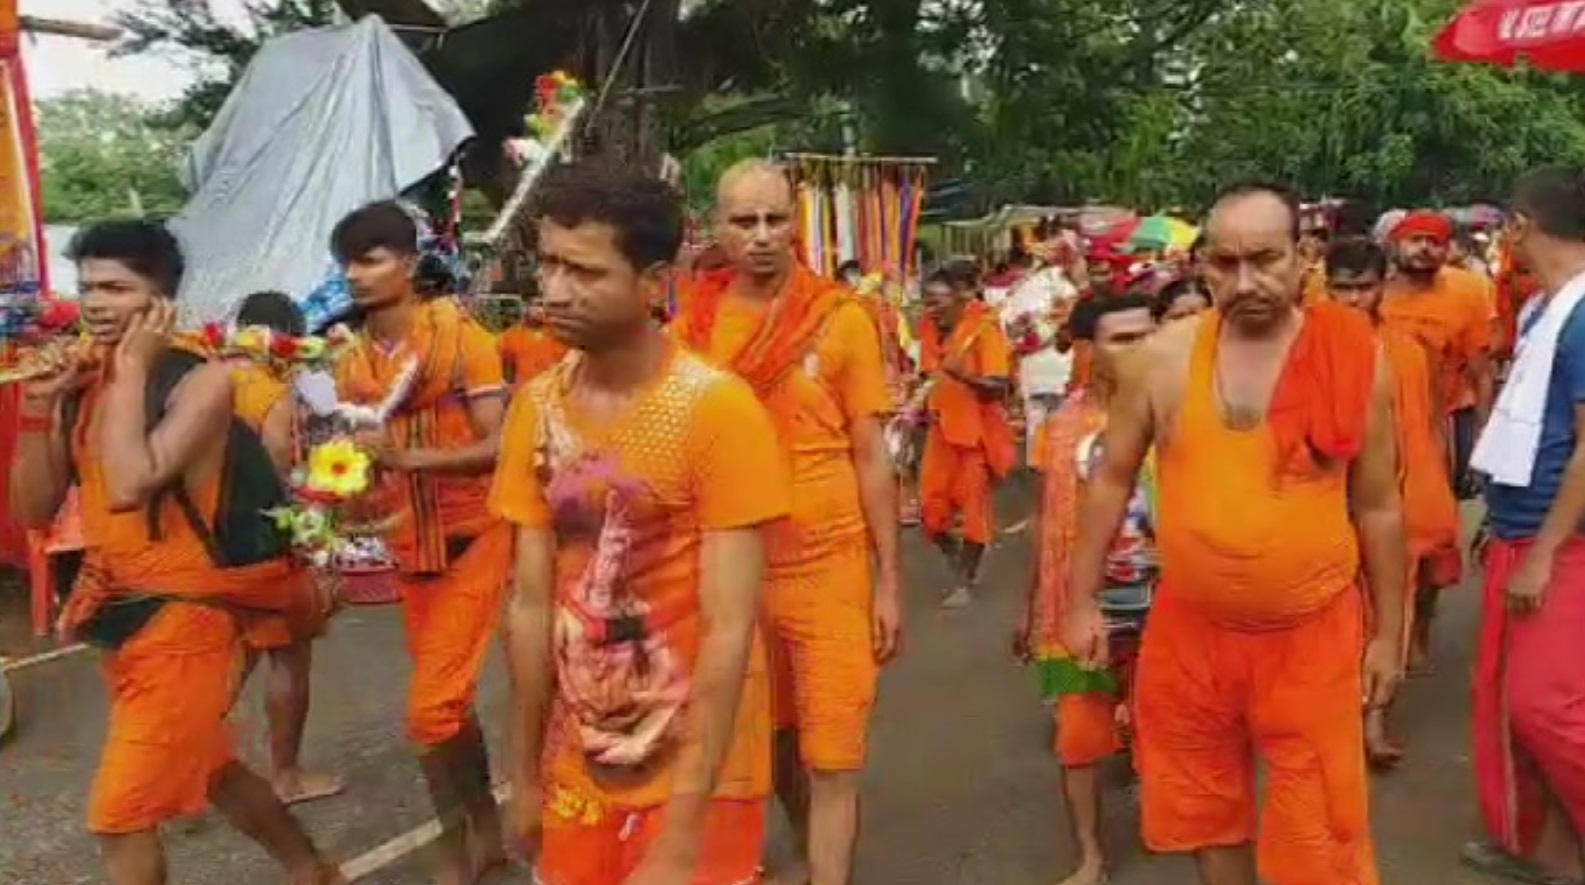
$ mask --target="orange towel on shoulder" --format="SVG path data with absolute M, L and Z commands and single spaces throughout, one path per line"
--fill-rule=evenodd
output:
M 1305 323 L 1293 345 L 1272 397 L 1267 418 L 1285 463 L 1301 445 L 1308 444 L 1314 452 L 1333 461 L 1350 461 L 1363 450 L 1376 368 L 1376 336 L 1367 319 L 1354 310 L 1326 300 L 1305 307 Z

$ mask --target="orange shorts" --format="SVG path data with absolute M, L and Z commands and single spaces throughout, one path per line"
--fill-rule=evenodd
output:
M 992 477 L 990 467 L 982 449 L 956 447 L 945 441 L 933 428 L 928 435 L 922 458 L 920 488 L 923 526 L 930 535 L 940 535 L 951 531 L 954 516 L 962 514 L 961 535 L 966 542 L 984 545 L 990 542 L 993 532 Z
M 234 619 L 229 613 L 212 606 L 171 602 L 119 650 L 105 653 L 102 664 L 110 697 L 109 725 L 100 764 L 91 789 L 87 815 L 88 829 L 95 834 L 122 835 L 154 830 L 166 821 L 204 811 L 212 778 L 233 760 L 227 717 L 240 672 L 241 656 Z
M 1056 726 L 1053 749 L 1063 767 L 1084 767 L 1098 764 L 1120 752 L 1124 745 L 1117 720 L 1119 700 L 1105 692 L 1074 692 L 1059 696 L 1054 707 Z
M 1134 683 L 1134 711 L 1137 723 L 1136 760 L 1142 783 L 1142 830 L 1147 847 L 1158 852 L 1183 852 L 1248 843 L 1256 839 L 1256 761 L 1267 773 L 1257 849 L 1261 880 L 1276 885 L 1377 885 L 1378 879 L 1368 825 L 1368 783 L 1363 748 L 1361 655 L 1364 623 L 1360 592 L 1350 589 L 1291 627 L 1255 632 L 1234 630 L 1199 613 L 1167 587 L 1157 596 L 1145 634 Z
M 637 868 L 660 831 L 663 820 L 663 808 L 638 810 L 606 809 L 590 812 L 586 806 L 576 815 L 558 814 L 553 796 L 547 802 L 542 843 L 535 873 L 536 885 L 623 885 Z M 688 885 L 752 885 L 759 882 L 765 827 L 765 800 L 714 800 L 707 813 L 704 838 L 698 867 Z
M 499 628 L 511 566 L 514 537 L 512 526 L 500 523 L 479 536 L 442 576 L 419 580 L 403 579 L 400 585 L 408 647 L 414 663 L 407 710 L 407 737 L 421 746 L 437 746 L 459 735 L 472 718 L 478 683 L 491 642 Z
M 775 722 L 778 729 L 796 728 L 801 758 L 806 766 L 817 771 L 853 771 L 863 768 L 867 752 L 868 721 L 875 702 L 879 669 L 872 648 L 873 581 L 869 538 L 863 535 L 841 552 L 809 565 L 773 569 L 765 592 L 765 633 L 770 654 Z

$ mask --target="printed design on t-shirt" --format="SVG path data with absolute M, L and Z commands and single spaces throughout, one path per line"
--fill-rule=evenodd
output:
M 654 495 L 644 483 L 624 472 L 614 446 L 609 451 L 586 445 L 553 406 L 544 411 L 539 460 L 557 539 L 587 538 L 593 551 L 573 577 L 558 586 L 553 636 L 559 695 L 576 722 L 582 749 L 591 762 L 602 766 L 625 767 L 640 765 L 653 757 L 676 732 L 690 686 L 689 673 L 648 603 L 630 590 L 641 514 Z
M 1106 582 L 1111 586 L 1135 586 L 1155 581 L 1159 562 L 1155 545 L 1155 531 L 1151 498 L 1151 471 L 1148 459 L 1129 498 L 1123 519 L 1108 551 L 1105 567 Z M 1105 450 L 1101 432 L 1095 432 L 1080 439 L 1076 454 L 1080 482 L 1088 482 L 1104 461 Z

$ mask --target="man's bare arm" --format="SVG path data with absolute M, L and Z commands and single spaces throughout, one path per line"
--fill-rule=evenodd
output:
M 503 392 L 482 394 L 468 399 L 469 420 L 476 438 L 473 443 L 458 448 L 409 450 L 402 455 L 398 465 L 403 469 L 433 473 L 460 475 L 477 475 L 493 471 L 499 454 L 500 442 L 500 431 L 506 408 L 505 396 Z
M 509 734 L 513 762 L 512 777 L 515 788 L 537 787 L 540 781 L 540 763 L 555 681 L 551 651 L 553 618 L 554 558 L 554 540 L 550 531 L 522 528 L 517 533 L 513 590 L 506 616 L 506 642 L 512 703 L 509 721 Z
M 66 496 L 70 482 L 69 454 L 68 449 L 69 429 L 62 425 L 62 404 L 59 396 L 31 399 L 24 395 L 21 406 L 23 421 L 51 422 L 49 428 L 30 429 L 19 431 L 16 453 L 10 468 L 9 505 L 12 513 L 28 528 L 45 529 L 52 525 Z
M 1035 504 L 1027 528 L 1027 537 L 1034 539 L 1036 547 L 1031 551 L 1024 612 L 1026 626 L 1033 623 L 1040 582 L 1041 551 L 1040 546 L 1043 537 L 1044 505 L 1046 497 L 1046 485 L 1050 480 L 1045 471 L 1037 471 L 1035 475 Z
M 277 471 L 284 476 L 291 471 L 294 459 L 293 436 L 294 413 L 296 406 L 291 397 L 285 397 L 270 409 L 261 425 L 260 434 L 261 440 Z
M 1365 573 L 1374 606 L 1377 636 L 1398 637 L 1403 629 L 1405 587 L 1408 564 L 1406 558 L 1407 548 L 1398 478 L 1398 458 L 1392 401 L 1392 380 L 1385 356 L 1378 352 L 1376 376 L 1369 409 L 1367 432 L 1364 448 L 1352 466 L 1350 476 L 1350 497 L 1353 519 L 1361 542 Z
M 705 815 L 734 734 L 736 718 L 755 635 L 756 621 L 765 563 L 765 545 L 761 527 L 705 532 L 701 551 L 702 573 L 700 591 L 702 634 L 671 792 L 655 847 L 662 855 L 690 867 L 697 860 Z
M 1475 429 L 1477 433 L 1484 427 L 1494 404 L 1496 392 L 1496 381 L 1495 362 L 1489 353 L 1483 352 L 1469 360 L 1467 367 L 1467 375 L 1475 395 L 1474 411 L 1477 423 Z
M 221 363 L 203 365 L 190 372 L 173 390 L 165 416 L 151 432 L 146 432 L 145 402 L 148 376 L 146 371 L 120 371 L 104 393 L 100 415 L 104 474 L 110 506 L 115 510 L 131 510 L 144 506 L 156 493 L 177 481 L 208 447 L 223 443 L 224 435 L 217 435 L 214 429 L 227 427 L 233 413 L 233 389 L 229 369 Z
M 894 590 L 900 585 L 897 486 L 896 470 L 889 453 L 880 417 L 868 416 L 855 421 L 849 426 L 860 497 L 876 559 L 876 566 L 881 580 L 876 583 L 878 588 L 888 587 Z
M 1579 534 L 1581 523 L 1585 518 L 1585 404 L 1576 404 L 1574 408 L 1574 422 L 1576 434 L 1576 444 L 1565 466 L 1558 492 L 1531 546 L 1531 554 L 1551 559 L 1565 542 Z
M 950 377 L 969 387 L 978 399 L 985 401 L 995 401 L 1005 398 L 1010 388 L 1010 379 L 1003 377 L 971 375 L 948 368 L 943 371 Z
M 1103 434 L 1104 460 L 1085 485 L 1080 505 L 1079 525 L 1086 527 L 1076 540 L 1070 570 L 1070 596 L 1077 600 L 1091 600 L 1103 588 L 1106 553 L 1120 526 L 1154 436 L 1154 414 L 1151 390 L 1162 353 L 1151 341 L 1138 360 L 1128 362 L 1109 410 L 1107 424 Z

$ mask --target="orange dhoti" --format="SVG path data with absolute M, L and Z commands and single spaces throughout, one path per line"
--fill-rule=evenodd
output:
M 1267 777 L 1258 830 L 1258 861 L 1261 880 L 1276 885 L 1376 885 L 1378 881 L 1367 821 L 1368 787 L 1361 718 L 1362 594 L 1349 587 L 1322 608 L 1283 627 L 1254 631 L 1235 630 L 1204 614 L 1168 587 L 1157 598 L 1143 644 L 1135 683 L 1136 757 L 1143 787 L 1142 829 L 1147 847 L 1158 852 L 1184 852 L 1249 843 L 1257 838 L 1256 762 L 1263 764 Z
M 643 860 L 664 824 L 664 807 L 629 810 L 599 805 L 581 794 L 554 787 L 548 791 L 541 848 L 534 880 L 542 885 L 624 885 Z M 715 799 L 706 812 L 698 864 L 688 885 L 752 885 L 759 882 L 765 831 L 765 800 Z
M 152 831 L 165 822 L 205 810 L 212 778 L 234 760 L 226 720 L 240 672 L 236 625 L 231 614 L 212 605 L 170 602 L 122 648 L 104 654 L 103 665 L 110 701 L 109 727 L 98 772 L 92 786 L 87 817 L 89 831 L 106 836 Z
M 927 435 L 920 472 L 920 490 L 923 526 L 930 535 L 943 535 L 952 528 L 954 517 L 961 514 L 961 537 L 968 542 L 984 545 L 990 542 L 993 532 L 992 471 L 983 448 L 955 446 L 933 427 Z
M 457 736 L 471 721 L 478 684 L 490 643 L 497 633 L 511 567 L 514 535 L 511 525 L 499 522 L 480 535 L 438 576 L 429 579 L 404 576 L 400 584 L 407 642 L 414 664 L 407 711 L 408 738 L 421 746 L 437 746 Z
M 871 638 L 873 602 L 872 567 L 868 537 L 862 536 L 811 563 L 774 567 L 767 582 L 764 623 L 771 657 L 776 726 L 780 729 L 797 727 L 801 761 L 817 771 L 855 771 L 864 768 L 868 721 L 875 702 L 879 668 L 873 656 Z
M 1119 699 L 1107 692 L 1073 692 L 1060 695 L 1055 704 L 1056 728 L 1053 749 L 1061 765 L 1069 769 L 1097 765 L 1120 752 L 1124 746 L 1117 720 Z

